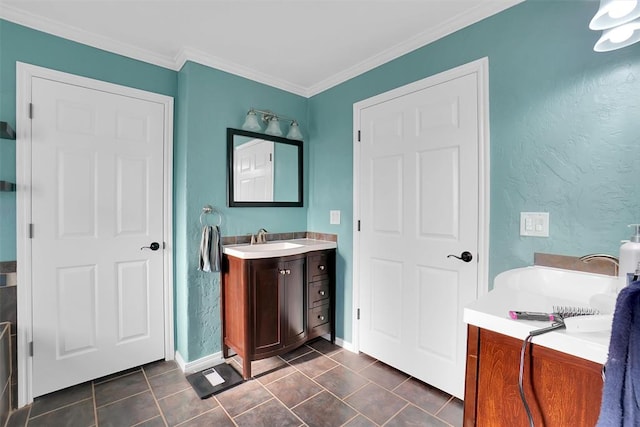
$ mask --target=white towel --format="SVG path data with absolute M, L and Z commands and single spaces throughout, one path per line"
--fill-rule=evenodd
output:
M 218 226 L 204 226 L 202 232 L 199 254 L 199 270 L 207 272 L 219 272 L 220 270 L 222 249 L 221 246 L 220 231 Z

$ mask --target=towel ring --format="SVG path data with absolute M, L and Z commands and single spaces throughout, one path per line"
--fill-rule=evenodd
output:
M 208 215 L 214 213 L 217 215 L 218 219 L 217 226 L 220 226 L 222 222 L 222 216 L 213 206 L 209 205 L 205 205 L 202 209 L 202 211 L 200 215 L 200 222 L 201 226 L 209 225 L 213 225 L 211 224 L 206 224 L 206 221 L 203 221 L 203 219 L 204 215 Z

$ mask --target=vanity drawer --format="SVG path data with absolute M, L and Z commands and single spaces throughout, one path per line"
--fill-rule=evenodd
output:
M 309 282 L 313 282 L 318 280 L 329 279 L 329 256 L 327 252 L 320 252 L 322 253 L 315 254 L 308 257 L 307 280 Z
M 317 281 L 309 284 L 308 293 L 308 307 L 312 308 L 329 302 L 330 294 L 330 282 L 327 278 L 326 280 Z
M 308 313 L 309 317 L 308 321 L 310 329 L 316 328 L 322 325 L 328 324 L 330 320 L 330 307 L 328 303 L 324 305 L 309 309 Z

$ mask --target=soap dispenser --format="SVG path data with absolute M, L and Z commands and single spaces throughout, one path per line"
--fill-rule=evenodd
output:
M 640 224 L 632 224 L 628 226 L 634 229 L 634 234 L 631 236 L 629 241 L 622 244 L 620 248 L 619 259 L 619 276 L 626 286 L 627 274 L 630 273 L 635 273 L 637 267 L 640 260 Z

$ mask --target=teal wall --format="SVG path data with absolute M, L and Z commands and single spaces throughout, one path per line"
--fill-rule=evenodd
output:
M 7 122 L 16 130 L 16 61 L 23 62 L 100 80 L 172 96 L 176 96 L 177 84 L 176 72 L 93 48 L 18 25 L 0 19 L 0 120 Z M 0 192 L 0 261 L 16 260 L 16 204 L 15 193 Z M 15 158 L 15 141 L 0 140 L 0 180 L 15 182 L 16 177 Z
M 617 254 L 620 240 L 629 236 L 626 224 L 640 222 L 640 187 L 638 179 L 640 152 L 640 44 L 608 53 L 594 53 L 592 48 L 600 34 L 588 30 L 588 23 L 598 7 L 598 2 L 529 0 L 313 97 L 309 102 L 311 166 L 308 227 L 314 231 L 338 232 L 340 252 L 338 270 L 338 336 L 350 342 L 352 323 L 352 204 L 353 186 L 352 107 L 355 102 L 485 56 L 489 57 L 491 170 L 490 281 L 500 271 L 532 264 L 534 252 L 580 255 L 596 252 Z M 550 238 L 519 237 L 519 215 L 520 211 L 546 211 L 550 213 Z M 342 209 L 343 223 L 339 226 L 329 226 L 328 209 Z
M 300 118 L 303 133 L 306 120 L 307 99 L 275 88 L 188 61 L 178 74 L 180 105 L 176 112 L 177 132 L 175 168 L 175 224 L 177 237 L 175 244 L 176 264 L 176 321 L 178 333 L 177 348 L 184 360 L 192 361 L 221 350 L 221 340 L 219 294 L 219 275 L 196 270 L 201 231 L 199 216 L 203 205 L 210 204 L 222 211 L 223 220 L 221 231 L 223 235 L 242 235 L 256 232 L 262 227 L 273 233 L 307 230 L 307 207 L 297 208 L 226 208 L 226 127 L 240 127 L 249 108 L 269 109 L 290 117 Z

